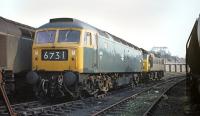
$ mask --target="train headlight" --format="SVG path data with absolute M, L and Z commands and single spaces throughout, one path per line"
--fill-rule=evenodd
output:
M 76 50 L 74 49 L 72 49 L 72 56 L 75 56 L 76 54 Z

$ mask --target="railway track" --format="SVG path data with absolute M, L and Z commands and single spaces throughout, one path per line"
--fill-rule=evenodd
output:
M 151 116 L 151 110 L 152 112 L 154 108 L 155 108 L 162 98 L 166 97 L 166 93 L 172 88 L 184 80 L 181 80 L 177 82 L 165 90 L 164 91 L 161 95 L 157 97 L 155 101 L 153 103 L 143 115 L 144 116 Z
M 176 79 L 171 79 L 167 81 L 157 84 L 144 90 L 132 95 L 125 98 L 103 109 L 92 114 L 92 116 L 96 116 L 107 115 L 111 116 L 114 115 L 141 115 L 146 116 L 150 115 L 151 110 L 152 110 L 159 101 L 165 94 L 168 90 L 180 82 L 184 80 L 184 78 L 174 78 Z
M 82 116 L 87 115 L 100 115 L 111 112 L 113 107 L 114 108 L 118 104 L 124 103 L 120 101 L 126 101 L 127 98 L 134 95 L 136 96 L 148 91 L 152 88 L 156 88 L 158 85 L 162 85 L 165 83 L 170 82 L 175 80 L 172 78 L 167 79 L 167 80 L 159 82 L 159 84 L 155 85 L 155 83 L 152 83 L 139 86 L 132 89 L 132 87 L 124 88 L 117 91 L 114 91 L 108 94 L 100 95 L 95 97 L 91 97 L 74 101 L 72 101 L 56 104 L 48 104 L 44 105 L 37 101 L 23 103 L 12 105 L 13 110 L 16 112 L 20 115 L 25 116 L 35 115 L 48 116 L 53 116 L 58 115 L 56 116 L 65 115 L 69 115 L 78 116 L 81 114 Z M 7 112 L 6 108 L 2 106 L 1 108 L 0 106 L 0 115 L 8 115 Z
M 82 107 L 82 105 L 88 103 L 92 101 L 95 101 L 95 99 L 101 99 L 108 95 L 113 94 L 118 91 L 112 91 L 114 92 L 98 95 L 93 97 L 89 97 L 85 99 L 82 99 L 74 101 L 70 101 L 63 103 L 57 103 L 59 104 L 54 103 L 42 104 L 42 103 L 38 101 L 34 101 L 22 103 L 11 105 L 12 109 L 19 115 L 24 116 L 41 115 L 51 115 L 53 116 L 58 115 L 62 115 L 68 113 L 77 109 L 83 108 Z M 8 112 L 5 106 L 0 106 L 0 116 L 7 116 L 8 114 Z M 124 88 L 120 90 L 119 91 L 127 90 L 126 89 L 128 88 Z
M 193 116 L 193 115 L 195 116 L 199 115 L 199 114 L 188 112 L 188 107 L 190 104 L 189 99 L 186 93 L 187 89 L 186 84 L 186 80 L 185 80 L 181 82 L 172 87 L 169 91 L 167 91 L 165 95 L 155 104 L 153 108 L 152 107 L 149 113 L 148 111 L 148 116 L 180 116 L 184 116 L 188 115 Z M 198 109 L 197 111 L 199 111 Z M 194 109 L 193 110 L 194 112 Z

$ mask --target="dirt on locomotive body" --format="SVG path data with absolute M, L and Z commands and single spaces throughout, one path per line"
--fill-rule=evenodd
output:
M 43 25 L 36 30 L 35 38 L 33 43 L 32 52 L 32 71 L 28 73 L 27 77 L 28 83 L 34 86 L 36 95 L 40 98 L 45 98 L 47 97 L 54 98 L 70 94 L 72 97 L 76 97 L 81 96 L 84 92 L 90 95 L 94 95 L 102 92 L 106 92 L 113 88 L 129 84 L 137 84 L 142 81 L 148 79 L 157 79 L 161 78 L 164 74 L 164 60 L 158 58 L 152 54 L 128 42 L 109 33 L 102 30 L 96 28 L 90 25 L 78 20 L 70 18 L 57 18 L 55 19 L 51 19 L 49 23 Z

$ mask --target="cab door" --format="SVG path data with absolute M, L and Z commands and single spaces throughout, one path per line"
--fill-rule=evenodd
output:
M 93 33 L 89 32 L 85 32 L 84 41 L 84 72 L 96 72 L 97 70 L 98 65 L 97 62 L 98 58 L 97 60 L 97 42 L 96 35 Z

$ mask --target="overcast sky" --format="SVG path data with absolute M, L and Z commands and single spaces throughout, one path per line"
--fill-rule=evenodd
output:
M 50 18 L 65 17 L 70 17 L 78 19 L 90 24 L 100 29 L 104 30 L 121 38 L 139 47 L 149 50 L 153 47 L 168 47 L 172 55 L 176 55 L 180 57 L 185 57 L 185 45 L 191 31 L 194 23 L 200 12 L 200 0 L 51 0 L 1 0 L 0 15 L 3 17 L 25 24 L 35 27 L 39 27 L 43 24 L 48 22 Z

